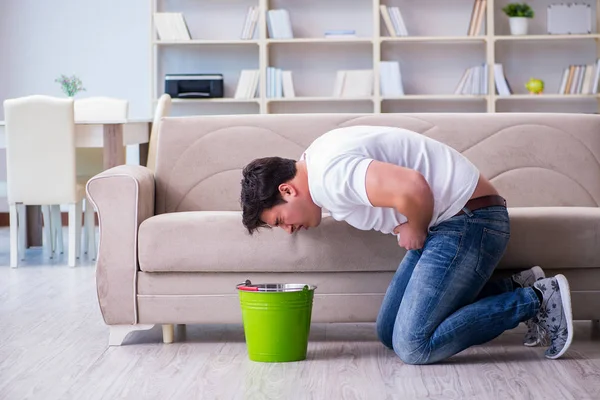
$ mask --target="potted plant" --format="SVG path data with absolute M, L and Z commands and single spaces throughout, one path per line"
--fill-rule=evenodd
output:
M 78 92 L 87 90 L 82 86 L 81 80 L 75 75 L 70 76 L 72 77 L 68 77 L 63 74 L 59 78 L 55 79 L 55 82 L 59 83 L 63 92 L 70 97 L 74 97 Z
M 528 20 L 534 17 L 534 12 L 528 4 L 524 3 L 510 3 L 503 8 L 504 13 L 509 17 L 509 22 L 512 35 L 526 35 L 528 30 Z

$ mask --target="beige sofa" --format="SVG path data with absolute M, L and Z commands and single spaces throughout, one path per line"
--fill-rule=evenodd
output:
M 242 226 L 238 200 L 241 168 L 253 158 L 276 155 L 297 159 L 314 138 L 333 128 L 355 125 L 388 125 L 410 129 L 449 144 L 471 159 L 507 199 L 512 223 L 512 238 L 497 275 L 539 264 L 550 274 L 563 273 L 570 279 L 575 319 L 600 319 L 600 116 L 565 114 L 432 114 L 321 114 L 173 117 L 163 119 L 159 136 L 156 174 L 141 166 L 119 166 L 93 177 L 86 188 L 98 211 L 100 223 L 100 242 L 97 270 L 98 299 L 104 320 L 111 328 L 110 344 L 120 344 L 127 333 L 162 323 L 166 342 L 172 341 L 172 324 L 242 323 L 235 285 L 249 278 L 254 282 L 305 282 L 317 285 L 312 322 L 374 321 L 387 286 L 404 253 L 393 238 L 373 231 L 360 231 L 326 216 L 319 228 L 290 235 L 279 229 L 263 231 L 250 237 Z

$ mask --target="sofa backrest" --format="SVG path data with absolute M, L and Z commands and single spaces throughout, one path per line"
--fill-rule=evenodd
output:
M 241 170 L 249 162 L 258 157 L 277 156 L 298 159 L 314 139 L 331 129 L 348 126 L 363 125 L 395 126 L 415 131 L 450 145 L 468 157 L 496 186 L 512 207 L 550 206 L 599 206 L 600 199 L 600 115 L 531 113 L 491 113 L 463 114 L 428 113 L 424 114 L 310 114 L 167 117 L 162 120 L 158 142 L 156 175 L 156 213 L 203 210 L 220 211 L 239 210 Z

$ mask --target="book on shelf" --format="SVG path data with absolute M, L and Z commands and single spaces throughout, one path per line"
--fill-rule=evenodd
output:
M 479 36 L 481 32 L 482 25 L 486 14 L 487 0 L 475 0 L 473 6 L 470 23 L 468 31 L 468 36 Z
M 258 22 L 259 16 L 259 6 L 249 6 L 248 10 L 243 28 L 240 37 L 241 40 L 251 40 L 255 35 L 256 27 Z
M 266 98 L 291 98 L 295 97 L 292 75 L 292 71 L 285 71 L 279 68 L 271 67 L 267 67 L 266 75 L 267 79 L 266 83 Z
M 500 96 L 508 96 L 513 94 L 512 90 L 506 77 L 504 72 L 503 65 L 497 62 L 494 66 L 494 77 L 495 81 L 496 91 Z
M 401 36 L 408 36 L 408 31 L 404 20 L 398 7 L 388 7 L 384 5 L 380 5 L 380 12 L 387 30 L 390 36 L 394 37 Z
M 258 85 L 260 76 L 260 70 L 241 70 L 240 76 L 234 97 L 236 99 L 248 99 L 255 98 L 257 94 Z
M 396 61 L 380 61 L 380 92 L 382 97 L 396 97 L 405 95 L 403 88 L 399 63 Z
M 160 40 L 169 41 L 180 41 L 191 40 L 191 36 L 182 13 L 158 12 L 154 12 L 154 22 L 156 30 Z
M 326 39 L 354 38 L 358 37 L 357 36 L 355 30 L 349 29 L 342 29 L 340 30 L 327 30 L 324 34 Z
M 334 86 L 333 97 L 368 97 L 372 95 L 373 89 L 373 70 L 342 70 L 337 71 L 336 80 Z
M 600 58 L 595 64 L 581 65 L 571 65 L 565 68 L 563 72 L 558 94 L 598 94 L 598 88 L 600 69 Z
M 288 11 L 284 9 L 274 9 L 268 11 L 267 20 L 267 25 L 269 37 L 275 39 L 294 39 L 290 16 Z
M 487 64 L 483 64 L 477 66 L 471 67 L 464 71 L 454 93 L 456 95 L 488 95 L 488 73 L 489 69 Z

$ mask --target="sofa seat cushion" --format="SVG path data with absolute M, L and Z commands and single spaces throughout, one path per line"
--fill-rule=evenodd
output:
M 318 228 L 289 235 L 281 229 L 263 229 L 251 237 L 243 227 L 240 213 L 233 211 L 194 212 L 168 213 L 149 218 L 142 223 L 139 230 L 139 261 L 141 270 L 147 272 L 306 272 L 395 271 L 406 251 L 397 245 L 395 236 L 370 231 L 360 231 L 343 222 L 339 222 L 326 215 Z M 531 207 L 527 208 L 510 208 L 511 236 L 507 250 L 498 268 L 503 269 L 524 269 L 539 264 L 545 269 L 586 268 L 597 268 L 600 262 L 600 207 Z
M 500 264 L 500 268 L 528 268 L 534 265 L 539 265 L 546 269 L 598 268 L 600 264 L 600 207 L 525 207 L 521 208 L 509 208 L 511 228 L 511 236 L 507 250 Z
M 147 272 L 240 272 L 248 271 L 271 272 L 346 271 L 395 271 L 405 252 L 397 244 L 394 236 L 372 231 L 360 231 L 343 222 L 338 222 L 325 214 L 319 227 L 290 235 L 281 229 L 262 229 L 250 236 L 242 225 L 241 213 L 236 211 L 199 211 L 162 214 L 149 218 L 140 225 L 138 238 L 140 270 Z

